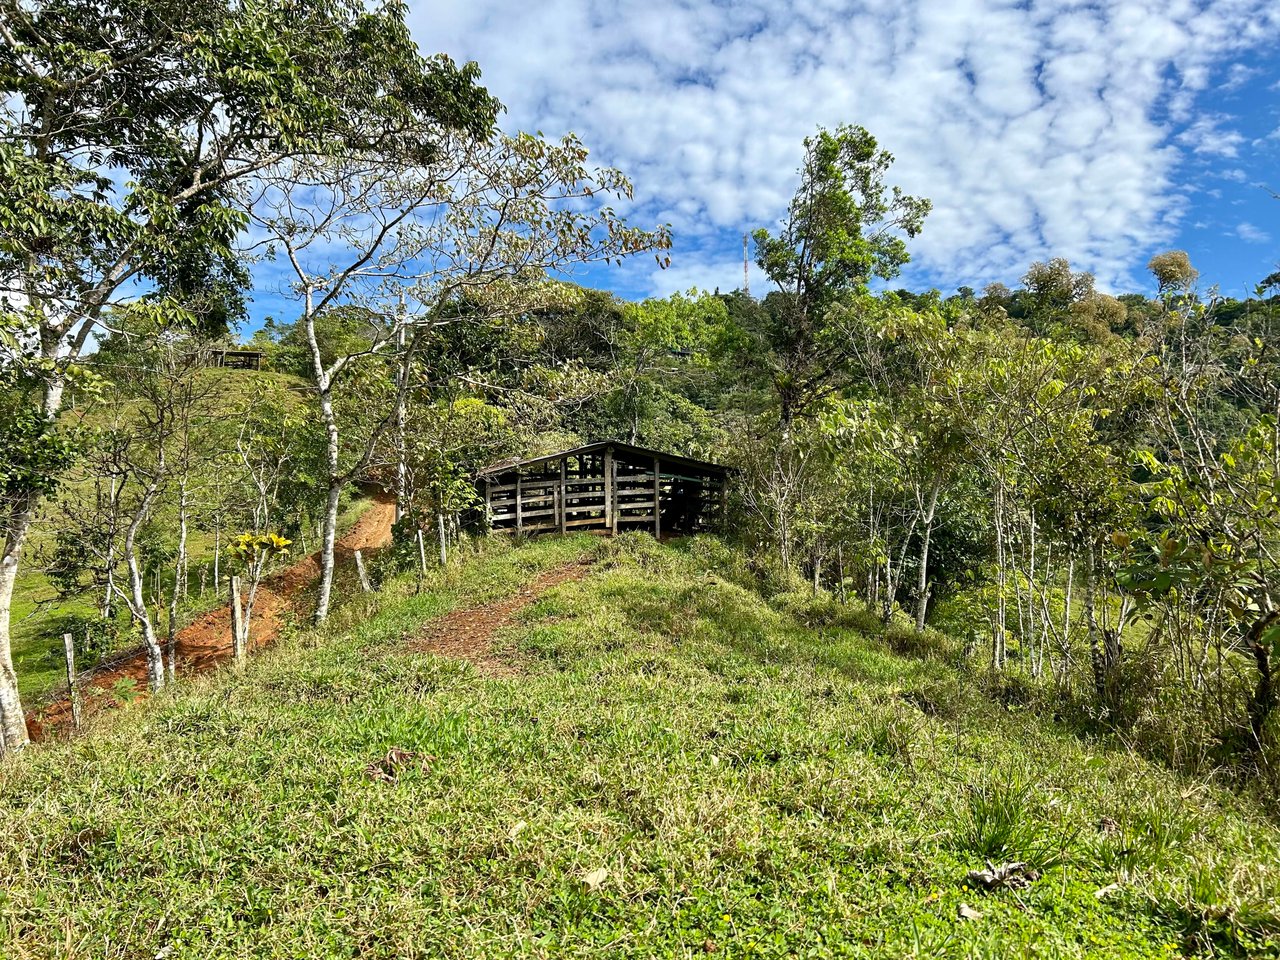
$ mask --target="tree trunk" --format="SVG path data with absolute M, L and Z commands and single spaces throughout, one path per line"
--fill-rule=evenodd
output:
M 322 524 L 322 543 L 319 557 L 321 572 L 314 618 L 317 623 L 323 623 L 329 613 L 334 571 L 337 518 L 341 494 L 341 485 L 335 478 L 330 481 Z
M 439 556 L 439 563 L 442 568 L 447 565 L 447 540 L 445 526 L 445 519 L 442 512 L 437 512 L 437 525 Z
M 923 518 L 924 526 L 921 543 L 917 586 L 918 590 L 916 625 L 918 630 L 923 630 L 925 626 L 930 587 L 928 576 L 928 566 L 932 528 L 941 487 L 941 478 L 935 478 L 930 494 L 929 504 Z
M 408 479 L 407 456 L 407 393 L 406 386 L 409 374 L 408 366 L 411 358 L 405 353 L 405 339 L 406 329 L 403 323 L 404 306 L 404 298 L 402 293 L 400 303 L 402 319 L 397 331 L 397 346 L 399 357 L 396 367 L 396 379 L 397 393 L 395 413 L 397 454 L 397 480 L 396 499 L 394 519 L 398 523 L 402 517 L 407 493 Z
M 12 659 L 10 640 L 12 603 L 23 545 L 33 522 L 35 511 L 34 497 L 29 496 L 26 501 L 11 512 L 8 527 L 8 535 L 4 542 L 4 553 L 0 557 L 0 757 L 6 752 L 20 750 L 28 743 L 25 721 L 25 714 L 19 693 L 17 678 Z
M 1280 618 L 1280 611 L 1271 611 L 1251 626 L 1247 635 L 1248 646 L 1254 658 L 1258 674 L 1258 680 L 1249 702 L 1248 712 L 1255 750 L 1262 750 L 1265 726 L 1275 708 L 1277 699 L 1270 652 L 1264 638 L 1267 632 Z
M 29 741 L 11 648 L 11 620 L 13 599 L 23 547 L 36 517 L 42 498 L 39 493 L 29 492 L 22 496 L 10 512 L 0 562 L 0 755 L 24 748 Z M 64 348 L 64 335 L 42 320 L 40 327 L 40 357 L 49 364 L 50 372 L 45 380 L 40 412 L 48 422 L 53 423 L 61 410 L 65 385 L 65 374 L 57 361 Z
M 179 600 L 185 593 L 187 558 L 187 484 L 185 477 L 180 484 L 179 511 L 179 539 L 174 571 L 175 581 L 171 594 L 168 615 L 168 678 L 171 683 L 176 679 L 176 635 Z
M 1095 550 L 1091 544 L 1086 560 L 1085 585 L 1085 612 L 1096 701 L 1101 705 L 1106 705 L 1108 699 L 1107 666 L 1102 648 L 1096 606 L 1096 573 Z
M 142 629 L 144 644 L 147 652 L 149 683 L 150 689 L 154 692 L 162 688 L 165 683 L 164 658 L 150 613 L 147 607 L 144 592 L 144 574 L 139 564 L 136 550 L 134 546 L 137 528 L 141 524 L 136 522 L 130 526 L 125 545 L 126 562 L 130 581 L 131 611 Z
M 1006 623 L 1007 619 L 1006 600 L 1006 564 L 1004 530 L 1004 491 L 1002 479 L 998 476 L 996 480 L 993 511 L 996 541 L 997 577 L 996 617 L 992 637 L 992 667 L 996 670 L 1003 669 L 1006 657 Z
M 187 479 L 184 477 L 180 485 L 179 514 L 179 539 L 176 569 L 175 594 L 180 600 L 185 600 L 188 595 L 188 570 L 189 560 L 187 547 L 188 537 L 188 504 Z

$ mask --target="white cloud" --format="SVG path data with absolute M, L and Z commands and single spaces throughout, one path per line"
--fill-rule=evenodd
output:
M 1178 167 L 1187 156 L 1234 157 L 1244 140 L 1221 115 L 1195 113 L 1199 96 L 1225 74 L 1225 84 L 1249 79 L 1229 66 L 1242 52 L 1264 46 L 1280 35 L 1280 13 L 1269 0 L 1123 0 L 1085 6 L 1070 0 L 1013 5 L 1003 0 L 739 0 L 730 4 L 704 0 L 490 0 L 412 0 L 415 34 L 422 47 L 480 61 L 488 87 L 509 106 L 506 126 L 580 134 L 599 160 L 623 168 L 637 183 L 634 217 L 671 222 L 677 234 L 672 270 L 628 269 L 638 289 L 662 292 L 687 286 L 735 286 L 740 273 L 739 232 L 776 223 L 793 188 L 803 138 L 820 125 L 862 123 L 898 158 L 891 179 L 933 200 L 935 211 L 912 248 L 919 274 L 943 285 L 1017 279 L 1029 261 L 1062 254 L 1108 283 L 1122 280 L 1153 246 L 1172 239 L 1183 206 Z
M 1230 118 L 1217 115 L 1205 115 L 1199 117 L 1177 136 L 1177 142 L 1198 155 L 1214 157 L 1236 158 L 1239 154 L 1239 148 L 1247 139 L 1236 130 L 1222 129 L 1223 124 L 1230 122 Z
M 1257 68 L 1253 68 L 1241 63 L 1234 63 L 1229 66 L 1225 77 L 1218 89 L 1224 91 L 1234 91 L 1239 89 L 1262 72 Z
M 1253 243 L 1266 243 L 1270 242 L 1270 235 L 1261 229 L 1248 222 L 1240 222 L 1235 229 L 1235 235 L 1246 242 Z

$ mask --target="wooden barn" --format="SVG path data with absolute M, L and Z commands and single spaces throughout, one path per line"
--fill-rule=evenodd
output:
M 729 467 L 617 442 L 599 442 L 544 456 L 496 464 L 478 472 L 478 485 L 490 529 L 520 533 L 557 532 L 588 530 L 614 534 L 631 530 L 649 530 L 656 536 L 693 533 L 714 528 L 723 515 Z

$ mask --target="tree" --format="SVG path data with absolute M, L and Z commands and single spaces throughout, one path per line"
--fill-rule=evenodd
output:
M 892 279 L 909 259 L 904 238 L 917 236 L 932 205 L 928 200 L 907 195 L 898 186 L 888 186 L 884 179 L 894 159 L 863 127 L 841 125 L 833 132 L 822 130 L 805 141 L 805 156 L 800 171 L 800 184 L 776 236 L 763 229 L 755 231 L 756 260 L 777 290 L 765 298 L 765 324 L 754 333 L 746 359 L 768 376 L 777 399 L 780 428 L 785 432 L 810 405 L 828 394 L 840 380 L 847 355 L 836 309 L 864 291 L 871 278 Z
M 238 615 L 232 618 L 235 631 L 233 638 L 233 655 L 237 664 L 242 663 L 246 656 L 251 633 L 252 615 L 259 587 L 268 564 L 273 560 L 289 556 L 291 541 L 277 534 L 253 533 L 240 534 L 227 548 L 231 558 L 239 563 L 249 578 L 249 588 L 241 611 L 241 594 L 236 592 L 231 601 Z
M 411 364 L 438 327 L 515 317 L 564 295 L 563 286 L 548 279 L 547 272 L 585 261 L 613 262 L 642 251 L 664 251 L 670 244 L 665 228 L 650 232 L 627 226 L 602 200 L 631 196 L 630 182 L 617 170 L 588 168 L 586 150 L 572 136 L 555 143 L 528 135 L 479 137 L 428 127 L 423 136 L 436 136 L 439 148 L 427 163 L 417 155 L 345 158 L 308 166 L 292 163 L 279 170 L 254 217 L 291 270 L 311 362 L 311 376 L 326 434 L 327 487 L 316 620 L 327 618 L 331 597 L 338 506 L 343 489 L 374 465 L 410 384 L 409 377 L 386 377 L 388 356 L 399 366 Z M 387 402 L 373 404 L 374 385 L 365 379 L 359 405 L 368 417 L 358 435 L 343 437 L 338 405 L 349 380 L 375 370 Z M 339 311 L 359 334 L 327 356 L 319 334 L 320 325 Z
M 39 361 L 39 387 L 25 395 L 21 419 L 42 434 L 54 434 L 69 376 L 112 308 L 148 292 L 149 308 L 172 319 L 179 310 L 215 322 L 237 279 L 233 243 L 246 218 L 240 201 L 254 196 L 247 184 L 263 169 L 289 158 L 389 147 L 430 153 L 434 145 L 414 139 L 408 120 L 424 116 L 481 134 L 492 127 L 498 106 L 476 82 L 478 69 L 420 56 L 408 33 L 403 5 L 370 11 L 355 0 L 303 0 L 285 5 L 224 0 L 56 0 L 38 5 L 0 0 L 0 328 Z M 9 651 L 11 605 L 22 549 L 50 481 L 27 483 L 7 502 L 0 570 L 0 701 L 5 749 L 24 746 L 26 733 Z M 36 459 L 23 468 L 28 474 L 49 463 Z

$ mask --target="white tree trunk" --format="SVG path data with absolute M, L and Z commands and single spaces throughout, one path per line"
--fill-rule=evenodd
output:
M 153 692 L 163 688 L 165 681 L 164 658 L 150 613 L 146 603 L 144 591 L 144 578 L 134 545 L 136 526 L 131 526 L 126 542 L 125 553 L 130 582 L 130 609 L 141 628 L 148 661 L 149 686 Z
M 931 534 L 941 487 L 941 478 L 935 478 L 930 494 L 929 501 L 923 519 L 924 526 L 921 544 L 917 585 L 918 589 L 918 596 L 916 616 L 916 625 L 918 630 L 923 630 L 925 626 L 929 595 L 928 565 L 931 541 Z
M 1004 524 L 1004 491 L 1002 479 L 997 476 L 994 497 L 994 520 L 996 543 L 997 567 L 997 591 L 996 614 L 992 640 L 992 667 L 998 670 L 1003 668 L 1005 661 L 1005 636 L 1007 615 L 1006 606 L 1006 566 Z
M 11 610 L 22 548 L 32 523 L 34 510 L 30 507 L 13 511 L 10 517 L 9 534 L 4 543 L 4 552 L 0 559 L 0 757 L 6 752 L 22 749 L 28 742 L 24 712 L 18 688 L 17 675 L 13 665 L 10 642 Z
M 322 525 L 322 543 L 320 553 L 321 573 L 317 597 L 315 620 L 318 624 L 326 619 L 330 608 L 335 558 L 336 530 L 341 491 L 341 484 L 331 481 L 326 500 L 325 509 Z

